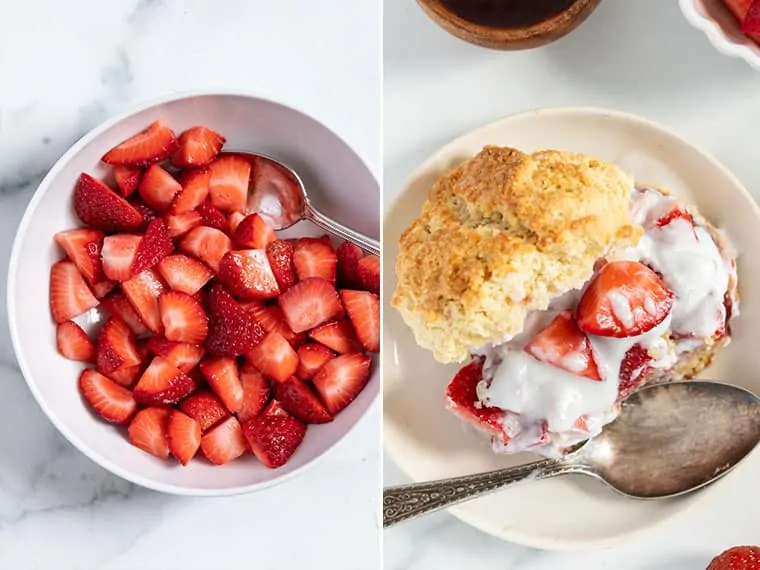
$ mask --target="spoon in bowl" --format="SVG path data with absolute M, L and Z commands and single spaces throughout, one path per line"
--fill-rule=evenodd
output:
M 747 390 L 731 385 L 706 381 L 686 381 L 644 387 L 623 402 L 621 414 L 599 434 L 560 459 L 549 459 L 479 474 L 385 488 L 383 500 L 383 523 L 385 527 L 470 500 L 519 483 L 574 473 L 584 474 L 598 479 L 625 496 L 643 499 L 660 499 L 685 494 L 705 486 L 727 473 L 751 452 L 760 440 L 760 399 Z

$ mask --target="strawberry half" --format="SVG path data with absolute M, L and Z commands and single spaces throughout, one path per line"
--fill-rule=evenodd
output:
M 214 276 L 213 272 L 203 263 L 195 259 L 182 254 L 175 254 L 164 258 L 158 263 L 157 270 L 172 290 L 179 291 L 190 295 L 194 295 L 204 287 Z
M 76 266 L 88 283 L 92 285 L 102 280 L 104 276 L 102 271 L 101 254 L 103 245 L 104 235 L 102 231 L 86 228 L 82 228 L 60 232 L 54 235 L 54 240 L 65 252 L 68 257 Z
M 233 415 L 202 436 L 201 445 L 202 451 L 208 460 L 213 464 L 218 465 L 222 465 L 239 457 L 246 451 L 246 443 L 241 426 L 237 419 Z
M 142 359 L 138 353 L 134 335 L 129 327 L 118 317 L 112 317 L 105 324 L 102 329 L 97 341 L 96 359 L 98 371 L 109 376 L 115 371 L 136 366 L 142 363 Z
M 202 220 L 202 225 L 216 229 L 226 233 L 229 229 L 229 224 L 227 219 L 221 211 L 219 211 L 208 199 L 195 209 L 201 214 Z
M 267 246 L 266 251 L 270 266 L 277 281 L 279 287 L 282 292 L 286 291 L 296 283 L 297 279 L 293 262 L 294 250 L 293 244 L 287 241 L 281 240 L 276 240 Z
M 159 309 L 164 330 L 166 340 L 194 344 L 199 344 L 204 342 L 208 332 L 208 319 L 200 303 L 193 297 L 185 293 L 177 291 L 166 291 L 159 298 Z
M 140 336 L 146 335 L 149 331 L 126 297 L 122 294 L 117 292 L 109 295 L 102 299 L 101 303 L 104 309 L 112 316 L 120 318 L 132 331 L 135 335 Z
M 163 330 L 158 302 L 158 298 L 167 289 L 158 274 L 151 268 L 122 283 L 122 290 L 144 324 L 155 334 L 161 334 Z
M 230 412 L 235 413 L 239 411 L 243 402 L 244 394 L 236 362 L 234 358 L 224 357 L 205 357 L 200 364 L 200 368 L 207 380 L 211 388 Z
M 364 257 L 364 252 L 357 246 L 349 242 L 343 242 L 338 248 L 336 252 L 337 258 L 337 276 L 339 285 L 344 288 L 356 290 L 363 288 L 363 284 L 359 274 L 358 262 Z
M 168 445 L 171 453 L 183 466 L 188 464 L 196 454 L 200 446 L 202 434 L 199 422 L 178 410 L 172 410 L 168 419 L 167 432 Z
M 171 364 L 186 374 L 190 373 L 199 363 L 204 354 L 203 348 L 197 345 L 181 342 L 174 342 L 158 336 L 152 336 L 147 343 L 147 348 L 149 352 L 155 356 L 162 356 Z
M 134 207 L 102 182 L 83 172 L 77 181 L 74 191 L 74 209 L 79 219 L 88 226 L 108 232 L 129 231 L 137 229 L 143 223 L 143 217 Z
M 104 420 L 121 425 L 127 425 L 137 410 L 137 405 L 131 392 L 107 377 L 94 370 L 86 369 L 81 374 L 79 378 L 79 390 L 87 404 Z
M 50 303 L 51 311 L 54 321 L 59 324 L 86 312 L 99 304 L 98 299 L 94 297 L 81 274 L 73 262 L 64 260 L 56 263 L 51 267 L 50 276 Z
M 337 292 L 330 282 L 320 278 L 310 278 L 299 282 L 280 295 L 278 299 L 278 303 L 291 329 L 296 333 L 305 331 L 315 327 L 329 320 L 343 318 L 344 310 Z
M 504 410 L 494 407 L 480 406 L 476 388 L 483 378 L 481 360 L 475 360 L 459 370 L 447 387 L 446 396 L 447 405 L 450 410 L 464 420 L 495 437 L 504 443 L 508 442 L 509 438 L 504 430 L 503 420 L 505 416 Z
M 619 372 L 618 395 L 618 401 L 624 400 L 642 385 L 642 380 L 645 379 L 651 368 L 651 364 L 652 358 L 646 349 L 639 344 L 636 344 L 628 350 L 623 359 Z
M 179 246 L 180 250 L 204 262 L 216 272 L 218 272 L 220 267 L 220 262 L 227 252 L 231 250 L 232 242 L 226 234 L 219 230 L 210 227 L 200 226 L 193 229 L 184 237 Z
M 113 169 L 113 174 L 116 185 L 119 192 L 125 198 L 131 195 L 137 190 L 143 174 L 143 169 L 135 166 L 121 165 L 116 165 Z
M 328 411 L 334 415 L 341 411 L 354 400 L 368 383 L 370 374 L 371 358 L 361 353 L 352 353 L 339 356 L 327 362 L 319 371 L 313 379 L 313 383 Z
M 171 212 L 175 214 L 191 211 L 197 208 L 206 201 L 209 191 L 210 171 L 206 168 L 199 168 L 192 170 L 183 172 L 179 180 L 181 187 L 181 191 L 177 194 L 171 207 Z
M 301 238 L 296 242 L 293 260 L 295 270 L 299 280 L 303 280 L 313 277 L 318 277 L 334 283 L 336 278 L 337 258 L 336 253 L 330 244 L 324 240 L 317 238 Z
M 259 214 L 254 213 L 249 215 L 241 220 L 234 231 L 233 239 L 241 248 L 248 249 L 264 249 L 275 240 L 275 235 L 274 231 Z
M 178 148 L 172 157 L 172 164 L 181 168 L 193 167 L 206 165 L 213 161 L 221 151 L 226 139 L 218 133 L 206 127 L 200 126 L 194 126 L 180 134 L 178 141 Z
M 297 351 L 299 359 L 299 363 L 296 375 L 300 378 L 306 380 L 312 379 L 322 367 L 330 360 L 335 359 L 335 354 L 325 346 L 318 344 L 306 344 L 299 347 Z
M 269 381 L 250 363 L 246 362 L 240 370 L 240 378 L 243 389 L 243 402 L 237 414 L 239 421 L 244 422 L 259 415 L 267 405 L 270 398 L 271 390 Z
M 249 351 L 264 338 L 265 334 L 262 328 L 244 308 L 220 285 L 213 285 L 209 291 L 207 305 L 208 305 L 209 331 L 205 345 L 208 352 L 214 355 L 236 357 Z
M 109 280 L 120 282 L 130 279 L 134 274 L 132 269 L 136 254 L 142 241 L 140 236 L 128 234 L 118 234 L 109 236 L 104 239 L 102 253 L 102 265 L 104 274 Z
M 308 424 L 314 424 L 327 423 L 333 420 L 333 416 L 327 411 L 318 398 L 306 384 L 300 378 L 292 377 L 282 382 L 277 382 L 273 385 L 274 395 L 285 410 L 296 418 Z
M 106 153 L 102 158 L 105 163 L 140 166 L 144 166 L 167 159 L 173 154 L 177 147 L 177 143 L 173 131 L 166 124 L 159 120 L 154 122 L 144 131 L 124 141 Z
M 219 263 L 217 278 L 234 294 L 243 300 L 269 299 L 277 297 L 279 293 L 279 288 L 268 261 L 265 250 L 248 250 L 230 251 L 225 254 Z
M 214 394 L 207 390 L 202 389 L 187 397 L 179 403 L 179 407 L 183 412 L 197 421 L 202 431 L 206 431 L 218 423 L 223 419 L 229 416 L 228 411 L 222 403 Z
M 276 332 L 270 333 L 246 355 L 250 362 L 267 377 L 278 382 L 284 381 L 295 374 L 298 367 L 299 361 L 297 354 L 285 338 Z
M 157 164 L 153 164 L 144 173 L 138 188 L 138 192 L 147 205 L 158 212 L 164 212 L 169 209 L 176 196 L 182 189 L 181 184 L 168 172 Z
M 142 405 L 153 405 L 157 406 L 175 404 L 193 392 L 197 387 L 195 382 L 164 358 L 156 356 L 141 377 L 133 391 L 135 400 Z
M 364 291 L 341 290 L 339 293 L 349 318 L 360 342 L 364 349 L 370 352 L 380 352 L 380 302 L 378 297 L 372 293 Z
M 276 305 L 267 305 L 261 302 L 253 301 L 242 305 L 252 315 L 255 320 L 267 333 L 276 332 L 280 334 L 295 348 L 301 345 L 305 340 L 305 335 L 302 333 L 294 333 L 288 325 L 280 308 Z
M 274 469 L 286 464 L 303 441 L 306 433 L 306 425 L 290 415 L 271 415 L 264 414 L 245 423 L 243 427 L 244 434 L 250 448 L 260 462 L 267 467 Z
M 362 289 L 369 291 L 377 295 L 380 295 L 380 262 L 378 257 L 369 255 L 360 260 L 357 264 L 357 268 L 362 285 Z
M 167 435 L 168 422 L 171 411 L 165 408 L 157 407 L 149 407 L 138 412 L 128 427 L 128 437 L 131 444 L 148 453 L 161 459 L 168 459 L 170 452 L 169 443 Z
M 202 225 L 202 217 L 200 213 L 194 210 L 177 214 L 167 214 L 164 218 L 170 238 L 181 238 L 194 228 Z
M 247 159 L 234 155 L 226 155 L 218 158 L 210 164 L 211 177 L 209 184 L 209 192 L 212 204 L 222 212 L 245 212 L 246 208 L 251 171 L 251 164 Z
M 335 321 L 330 321 L 316 327 L 308 333 L 309 337 L 336 352 L 342 354 L 361 351 L 362 347 L 357 337 L 352 324 L 348 318 Z
M 78 325 L 72 321 L 66 321 L 57 325 L 56 334 L 56 340 L 59 353 L 66 358 L 70 360 L 85 362 L 94 362 L 95 358 L 95 348 L 91 340 L 84 330 Z
M 145 270 L 153 267 L 174 250 L 174 246 L 165 223 L 162 219 L 158 218 L 150 222 L 142 239 L 135 255 L 131 269 L 133 274 L 138 274 Z

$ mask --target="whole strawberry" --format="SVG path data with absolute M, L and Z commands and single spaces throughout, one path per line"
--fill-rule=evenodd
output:
M 754 546 L 739 546 L 728 549 L 712 560 L 707 570 L 760 570 L 760 547 Z

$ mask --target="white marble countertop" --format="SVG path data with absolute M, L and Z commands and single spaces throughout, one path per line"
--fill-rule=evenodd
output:
M 143 101 L 182 89 L 247 90 L 271 95 L 318 117 L 364 156 L 380 177 L 380 134 L 381 46 L 379 1 L 225 0 L 178 2 L 162 0 L 28 0 L 0 2 L 0 266 L 7 267 L 11 242 L 24 209 L 41 177 L 74 141 L 108 117 Z M 0 282 L 0 379 L 0 569 L 27 570 L 135 570 L 250 568 L 289 570 L 295 568 L 362 570 L 378 569 L 380 460 L 379 405 L 341 445 L 312 470 L 297 479 L 259 494 L 219 499 L 198 499 L 167 496 L 135 487 L 97 467 L 64 440 L 38 409 L 16 366 L 7 330 L 3 278 Z
M 727 58 L 715 51 L 701 32 L 691 29 L 682 17 L 674 0 L 605 0 L 594 15 L 572 35 L 553 45 L 528 52 L 502 53 L 480 49 L 454 39 L 426 19 L 415 3 L 408 0 L 386 0 L 384 22 L 384 201 L 388 206 L 414 167 L 448 141 L 476 127 L 516 111 L 545 106 L 603 106 L 632 112 L 666 124 L 712 153 L 741 179 L 758 200 L 760 194 L 757 135 L 760 122 L 760 75 L 740 61 Z M 750 475 L 740 470 L 733 474 L 736 483 L 715 489 L 715 496 L 689 515 L 650 534 L 610 550 L 568 554 L 537 551 L 502 542 L 441 513 L 388 530 L 384 536 L 384 559 L 387 570 L 436 570 L 444 568 L 539 570 L 703 570 L 714 555 L 732 544 L 760 543 L 760 493 L 749 495 L 730 492 Z M 405 480 L 387 457 L 384 471 L 385 485 Z

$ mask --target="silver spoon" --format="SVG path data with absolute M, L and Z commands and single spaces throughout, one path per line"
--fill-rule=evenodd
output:
M 561 459 L 549 459 L 484 473 L 436 481 L 389 487 L 384 490 L 383 515 L 385 527 L 470 500 L 515 484 L 573 473 L 588 475 L 600 480 L 619 493 L 633 498 L 652 499 L 672 497 L 690 492 L 705 486 L 727 473 L 752 451 L 760 440 L 760 399 L 747 390 L 731 385 L 705 381 L 686 381 L 647 387 L 631 395 L 623 404 L 620 416 L 597 436 Z
M 283 176 L 283 180 L 256 186 L 252 183 L 249 193 L 248 210 L 257 212 L 266 217 L 275 230 L 283 230 L 304 219 L 309 220 L 324 230 L 356 245 L 366 252 L 376 256 L 380 254 L 379 241 L 364 235 L 336 221 L 315 209 L 308 197 L 304 183 L 294 170 L 277 160 L 262 154 L 236 151 L 234 154 L 255 160 L 265 160 L 277 167 Z

